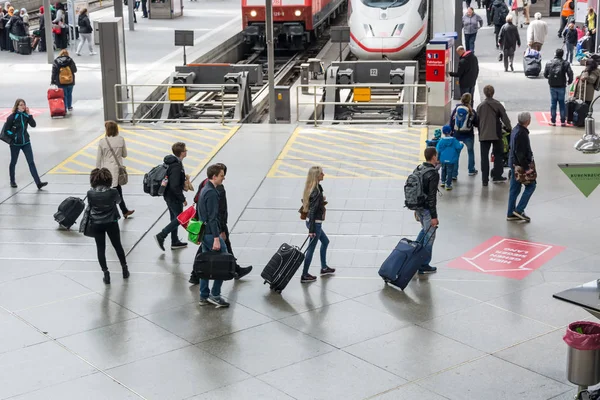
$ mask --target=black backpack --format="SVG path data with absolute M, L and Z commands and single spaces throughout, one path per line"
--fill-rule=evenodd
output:
M 145 193 L 149 194 L 154 197 L 160 196 L 162 193 L 159 192 L 163 179 L 168 175 L 168 166 L 164 163 L 157 166 L 144 175 L 143 184 L 143 189 Z
M 550 69 L 548 81 L 550 86 L 555 87 L 564 86 L 565 76 L 564 68 L 562 60 L 556 60 L 552 62 Z

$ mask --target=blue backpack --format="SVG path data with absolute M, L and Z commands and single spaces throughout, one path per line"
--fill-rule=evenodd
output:
M 473 127 L 473 117 L 468 108 L 463 105 L 459 105 L 456 109 L 454 119 L 454 132 L 470 132 Z

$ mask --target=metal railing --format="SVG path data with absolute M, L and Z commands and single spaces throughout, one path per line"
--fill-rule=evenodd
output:
M 114 89 L 115 99 L 125 99 L 115 101 L 115 109 L 118 122 L 130 122 L 134 124 L 138 122 L 212 122 L 219 121 L 223 126 L 227 123 L 236 123 L 241 122 L 237 119 L 226 116 L 226 111 L 239 105 L 237 97 L 235 101 L 229 100 L 225 100 L 225 95 L 229 93 L 227 89 L 236 88 L 238 93 L 242 87 L 238 84 L 230 84 L 224 83 L 218 85 L 210 84 L 115 84 Z M 144 105 L 150 105 L 154 107 L 157 105 L 172 105 L 177 104 L 192 106 L 211 106 L 213 111 L 220 105 L 220 118 L 145 118 L 150 113 L 147 112 L 141 117 L 136 118 L 136 112 L 138 107 Z M 152 93 L 161 88 L 166 88 L 160 98 L 166 99 L 168 96 L 168 89 L 174 87 L 185 87 L 187 93 L 191 92 L 196 94 L 213 92 L 220 94 L 220 101 L 206 100 L 191 100 L 180 101 L 158 100 L 146 100 L 136 101 L 135 88 L 153 88 Z M 149 96 L 150 92 L 143 96 Z M 162 113 L 162 106 L 159 111 Z
M 344 85 L 322 84 L 301 84 L 296 87 L 296 106 L 297 122 L 313 122 L 316 127 L 320 123 L 397 123 L 407 124 L 409 127 L 413 124 L 427 124 L 427 116 L 428 92 L 427 85 L 423 84 L 366 84 Z M 394 108 L 401 107 L 407 112 L 403 112 L 402 118 L 368 119 L 360 119 L 340 120 L 319 118 L 320 115 L 324 113 L 323 107 L 329 105 L 355 107 L 365 106 L 372 107 L 385 107 Z M 400 97 L 397 101 L 389 102 L 384 101 L 358 102 L 354 101 L 342 102 L 328 102 L 322 100 L 326 88 L 331 88 L 344 89 L 348 90 L 358 88 L 385 89 L 401 89 Z M 312 106 L 313 116 L 311 119 L 301 119 L 300 110 L 301 106 Z M 421 106 L 424 110 L 424 117 L 419 119 L 414 118 L 417 112 L 412 107 Z M 418 94 L 422 91 L 424 94 L 424 101 L 417 101 Z M 302 97 L 308 97 L 312 94 L 312 101 L 302 101 Z M 300 92 L 303 88 L 306 90 L 304 95 Z

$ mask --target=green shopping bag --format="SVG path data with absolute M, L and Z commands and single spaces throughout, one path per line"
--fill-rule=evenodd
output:
M 197 219 L 193 217 L 189 222 L 186 229 L 188 233 L 188 240 L 192 243 L 197 245 L 201 244 L 204 235 L 205 227 L 204 222 Z

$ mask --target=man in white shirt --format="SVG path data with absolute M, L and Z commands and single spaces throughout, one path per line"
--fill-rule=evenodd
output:
M 542 15 L 539 12 L 534 15 L 534 21 L 528 26 L 527 33 L 527 40 L 529 47 L 540 52 L 545 41 L 548 31 L 547 23 L 541 20 Z

